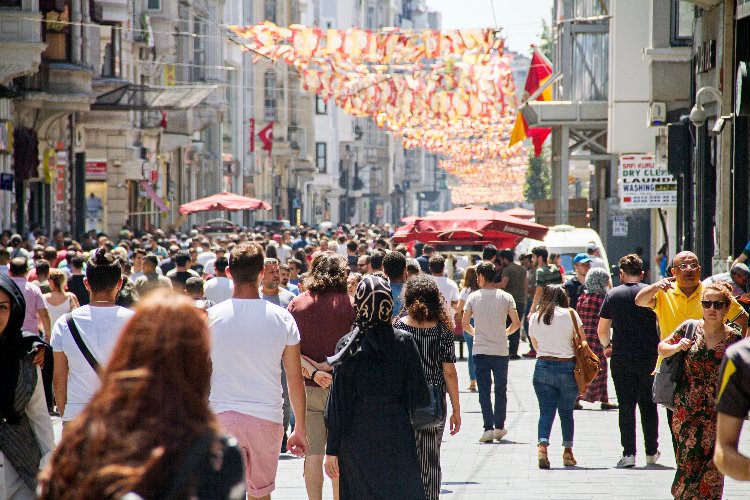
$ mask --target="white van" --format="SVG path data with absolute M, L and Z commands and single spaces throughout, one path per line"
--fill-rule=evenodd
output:
M 515 254 L 530 253 L 531 249 L 537 246 L 544 245 L 550 253 L 556 253 L 561 255 L 561 263 L 566 275 L 566 279 L 574 274 L 573 267 L 573 259 L 579 253 L 586 253 L 587 246 L 592 243 L 597 246 L 608 271 L 610 270 L 608 258 L 600 237 L 596 231 L 590 228 L 578 228 L 568 225 L 558 225 L 550 227 L 543 241 L 525 238 L 515 248 Z

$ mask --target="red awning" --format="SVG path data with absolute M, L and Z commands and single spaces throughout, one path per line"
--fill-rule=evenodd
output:
M 455 239 L 466 240 L 467 236 L 472 239 L 490 241 L 498 247 L 513 247 L 523 238 L 543 239 L 547 232 L 547 227 L 519 218 L 503 214 L 483 207 L 468 206 L 420 218 L 398 229 L 394 237 L 394 241 L 451 241 Z
M 267 210 L 271 210 L 271 205 L 264 201 L 227 192 L 223 192 L 187 203 L 180 206 L 180 214 L 185 215 L 203 211 L 222 210 L 231 211 L 244 210 L 256 210 L 260 209 Z

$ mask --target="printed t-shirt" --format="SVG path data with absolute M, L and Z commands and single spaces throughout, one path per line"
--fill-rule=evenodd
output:
M 299 331 L 293 316 L 285 309 L 262 299 L 240 299 L 232 298 L 208 309 L 208 321 L 212 336 L 211 355 L 213 368 L 209 401 L 215 413 L 234 411 L 278 423 L 283 423 L 282 407 L 281 364 L 283 353 L 287 346 L 296 345 L 301 341 Z
M 747 338 L 727 348 L 724 357 L 718 379 L 719 383 L 716 411 L 738 418 L 745 418 L 750 410 L 750 338 Z
M 66 315 L 62 315 L 55 323 L 52 329 L 51 344 L 55 352 L 63 352 L 67 358 L 69 370 L 67 386 L 67 401 L 63 421 L 70 421 L 81 413 L 100 386 L 100 380 L 81 352 L 71 334 L 66 321 Z M 86 305 L 73 310 L 72 315 L 83 342 L 100 365 L 103 366 L 107 363 L 121 331 L 129 319 L 134 315 L 133 311 L 119 306 L 97 307 Z

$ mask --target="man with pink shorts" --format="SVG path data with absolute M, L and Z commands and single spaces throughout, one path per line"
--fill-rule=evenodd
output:
M 300 359 L 300 334 L 294 319 L 288 311 L 261 298 L 259 294 L 259 283 L 262 278 L 264 259 L 263 248 L 256 243 L 244 242 L 232 248 L 228 270 L 234 282 L 233 297 L 207 310 L 212 336 L 212 374 L 210 402 L 224 431 L 236 437 L 242 449 L 246 466 L 246 479 L 249 499 L 269 499 L 274 487 L 283 434 L 281 363 L 284 365 L 292 408 L 296 417 L 295 427 L 287 442 L 287 447 L 294 455 L 304 456 L 307 450 L 305 413 L 306 399 Z

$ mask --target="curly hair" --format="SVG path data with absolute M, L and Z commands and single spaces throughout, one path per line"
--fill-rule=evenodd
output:
M 331 291 L 335 291 L 347 293 L 347 280 L 349 273 L 349 266 L 346 258 L 336 252 L 327 251 L 319 254 L 313 261 L 311 265 L 311 271 L 304 281 L 304 286 L 308 291 L 319 293 Z
M 732 291 L 732 286 L 727 282 L 721 281 L 723 282 L 715 282 L 710 284 L 705 287 L 701 298 L 710 292 L 718 292 L 724 297 L 725 301 L 725 305 L 728 306 L 731 304 L 733 297 Z
M 41 499 L 90 500 L 102 498 L 119 498 L 129 492 L 135 492 L 144 498 L 162 498 L 169 487 L 168 478 L 176 474 L 194 441 L 209 433 L 218 433 L 218 424 L 208 405 L 211 371 L 208 325 L 203 314 L 187 297 L 164 291 L 156 291 L 136 307 L 136 313 L 124 327 L 101 378 L 101 386 L 81 415 L 66 426 L 65 433 L 53 456 L 50 464 L 40 476 Z
M 454 329 L 454 321 L 448 316 L 446 304 L 435 280 L 430 276 L 423 274 L 410 277 L 405 284 L 403 292 L 404 306 L 409 316 L 419 322 L 430 321 L 435 321 L 440 325 L 451 331 Z

